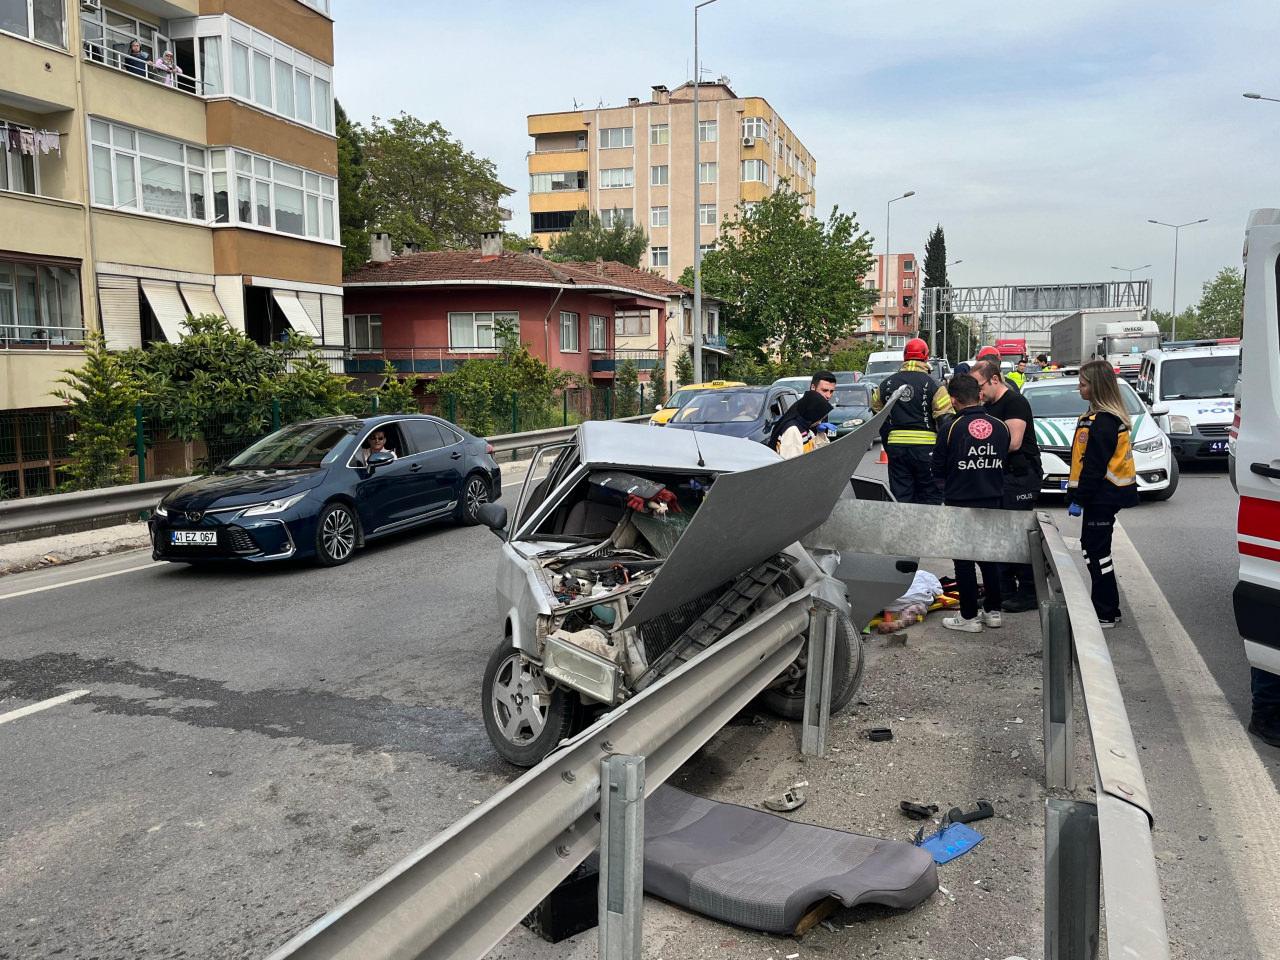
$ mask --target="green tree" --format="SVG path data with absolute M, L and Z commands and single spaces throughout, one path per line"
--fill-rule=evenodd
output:
M 510 233 L 504 231 L 502 235 L 503 247 L 505 251 L 515 253 L 526 253 L 532 247 L 540 247 L 540 244 L 531 236 L 527 237 L 514 233 Z
M 691 265 L 685 267 L 677 281 L 679 284 L 693 290 L 695 283 L 694 267 Z
M 659 365 L 650 372 L 650 380 L 651 392 L 647 400 L 648 407 L 661 406 L 667 398 L 667 385 L 664 368 L 660 359 Z M 641 410 L 643 414 L 649 410 Z
M 717 247 L 703 258 L 703 281 L 706 292 L 724 302 L 729 342 L 737 350 L 746 350 L 763 359 L 767 351 L 776 351 L 783 363 L 795 364 L 805 357 L 825 354 L 833 343 L 846 339 L 874 305 L 876 293 L 863 288 L 861 280 L 871 269 L 872 257 L 869 238 L 853 217 L 834 208 L 825 222 L 803 215 L 803 199 L 790 190 L 780 190 L 762 200 L 745 219 L 741 213 L 723 224 Z
M 870 353 L 874 350 L 876 345 L 869 340 L 863 339 L 833 353 L 830 359 L 830 368 L 834 371 L 860 371 L 864 370 Z
M 415 375 L 400 377 L 392 364 L 388 361 L 384 365 L 384 381 L 380 387 L 370 389 L 367 394 L 378 398 L 378 405 L 377 409 L 379 413 L 421 413 L 421 408 L 416 395 L 416 387 L 422 378 Z
M 370 250 L 367 203 L 363 190 L 366 175 L 359 129 L 352 124 L 340 103 L 335 101 L 335 129 L 337 137 L 340 236 L 343 247 L 343 271 L 347 272 L 362 266 L 368 259 Z
M 438 122 L 427 122 L 403 113 L 386 121 L 375 116 L 369 125 L 358 128 L 366 176 L 362 191 L 369 221 L 390 233 L 394 249 L 415 242 L 424 250 L 473 248 L 479 246 L 481 233 L 497 229 L 500 221 L 499 202 L 513 191 L 499 182 L 494 162 L 471 153 Z
M 127 483 L 132 479 L 127 457 L 135 435 L 135 406 L 138 394 L 137 386 L 127 367 L 116 354 L 109 352 L 101 335 L 94 332 L 85 343 L 86 360 L 82 367 L 66 370 L 56 382 L 63 385 L 51 393 L 63 400 L 76 420 L 75 432 L 70 439 L 70 461 L 63 469 L 66 479 L 63 487 L 68 490 L 82 490 Z
M 953 316 L 943 308 L 945 304 L 939 304 L 940 308 L 932 319 L 933 329 L 928 326 L 926 292 L 928 288 L 948 288 L 950 284 L 947 274 L 947 253 L 944 229 L 938 223 L 928 236 L 925 251 L 923 289 L 918 291 L 921 322 L 920 330 L 923 337 L 941 345 L 941 352 L 954 363 L 962 358 L 962 354 L 967 355 L 967 345 L 963 342 L 968 328 L 953 323 Z M 941 342 L 944 324 L 946 328 L 946 343 Z
M 694 376 L 693 362 L 689 350 L 683 347 L 679 347 L 679 353 L 675 363 L 674 370 L 676 381 L 679 386 L 684 386 L 693 382 Z
M 619 418 L 631 417 L 638 415 L 639 391 L 638 367 L 631 359 L 625 359 L 617 367 L 614 386 L 614 417 Z
M 1225 267 L 1215 277 L 1203 285 L 1201 298 L 1196 307 L 1195 337 L 1202 338 L 1240 337 L 1242 333 L 1244 298 L 1244 281 L 1239 271 L 1232 267 Z M 1179 331 L 1181 337 L 1181 321 Z
M 614 217 L 611 226 L 605 227 L 599 216 L 583 206 L 575 215 L 568 230 L 558 234 L 552 242 L 548 251 L 553 259 L 565 261 L 591 261 L 601 259 L 620 262 L 634 267 L 638 266 L 647 246 L 647 236 L 641 227 L 628 224 L 619 217 Z

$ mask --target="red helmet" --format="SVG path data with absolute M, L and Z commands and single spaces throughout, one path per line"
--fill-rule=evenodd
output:
M 926 361 L 929 356 L 929 348 L 927 343 L 922 339 L 918 338 L 914 338 L 907 341 L 904 347 L 904 360 L 910 361 L 913 360 Z
M 981 348 L 977 354 L 976 359 L 981 360 L 990 357 L 998 361 L 1002 358 L 999 351 L 996 347 L 987 345 Z

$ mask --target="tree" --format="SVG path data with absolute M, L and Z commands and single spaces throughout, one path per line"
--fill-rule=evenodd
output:
M 364 153 L 360 140 L 359 129 L 351 123 L 340 103 L 335 101 L 335 128 L 337 136 L 340 236 L 343 246 L 343 271 L 347 272 L 364 265 L 370 253 L 367 203 L 363 190 L 366 177 Z
M 615 377 L 613 414 L 617 419 L 638 415 L 639 393 L 639 385 L 638 368 L 632 360 L 627 359 L 618 364 Z
M 802 197 L 784 188 L 761 201 L 748 216 L 741 210 L 723 224 L 717 248 L 707 253 L 701 262 L 705 292 L 724 302 L 729 342 L 737 350 L 746 350 L 761 358 L 775 349 L 783 363 L 795 364 L 806 356 L 824 355 L 833 343 L 848 338 L 875 303 L 876 291 L 864 289 L 861 280 L 872 268 L 871 241 L 852 216 L 834 208 L 826 222 L 805 216 Z
M 1202 338 L 1240 337 L 1242 333 L 1244 296 L 1244 281 L 1239 271 L 1232 267 L 1225 267 L 1215 277 L 1203 285 L 1201 298 L 1196 308 L 1197 320 L 1195 326 L 1195 337 Z
M 687 348 L 678 347 L 679 352 L 674 367 L 675 378 L 678 386 L 684 386 L 693 382 L 694 374 L 692 358 Z
M 132 479 L 127 460 L 127 452 L 134 437 L 137 387 L 128 370 L 117 355 L 109 352 L 101 335 L 93 332 L 85 343 L 86 361 L 81 367 L 65 371 L 57 382 L 63 386 L 53 391 L 53 395 L 63 400 L 76 420 L 75 433 L 69 438 L 71 459 L 62 469 L 66 478 L 64 490 L 82 490 L 127 483 Z
M 553 259 L 565 261 L 591 261 L 601 259 L 620 262 L 634 267 L 638 266 L 648 243 L 647 236 L 642 228 L 626 223 L 622 218 L 615 216 L 610 226 L 606 228 L 598 215 L 583 207 L 575 215 L 568 230 L 558 234 L 552 242 L 548 251 Z
M 968 354 L 967 327 L 954 323 L 954 319 L 948 310 L 940 309 L 932 318 L 932 328 L 926 328 L 927 288 L 945 289 L 950 286 L 947 274 L 947 253 L 944 229 L 938 224 L 931 232 L 926 243 L 923 288 L 918 291 L 921 321 L 921 335 L 931 338 L 934 343 L 941 345 L 941 353 L 955 363 Z M 941 341 L 945 326 L 945 342 Z
M 532 236 L 527 237 L 517 234 L 504 231 L 502 235 L 503 247 L 505 251 L 515 253 L 526 253 L 532 247 L 540 247 L 540 244 Z
M 413 242 L 425 250 L 473 248 L 479 246 L 481 234 L 499 228 L 499 200 L 513 192 L 498 180 L 494 162 L 469 152 L 438 121 L 427 122 L 403 113 L 387 121 L 374 117 L 369 125 L 358 127 L 366 176 L 362 190 L 369 220 L 391 234 L 394 249 Z
M 695 278 L 694 267 L 691 265 L 685 267 L 677 281 L 681 285 L 693 289 L 695 285 Z

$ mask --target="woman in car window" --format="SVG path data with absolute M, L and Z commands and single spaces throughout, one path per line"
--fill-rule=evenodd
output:
M 381 429 L 376 429 L 368 438 L 359 455 L 359 462 L 366 466 L 371 456 L 377 453 L 390 453 L 392 460 L 397 458 L 396 452 L 386 446 L 387 440 L 387 434 Z

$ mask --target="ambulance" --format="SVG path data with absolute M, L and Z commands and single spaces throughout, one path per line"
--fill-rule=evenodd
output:
M 1239 493 L 1238 530 L 1239 578 L 1233 597 L 1236 622 L 1252 667 L 1280 675 L 1280 391 L 1276 390 L 1280 382 L 1280 209 L 1260 209 L 1251 214 L 1245 240 L 1245 288 L 1242 361 L 1234 448 L 1236 485 Z

